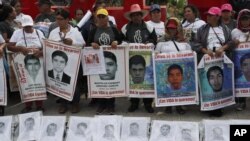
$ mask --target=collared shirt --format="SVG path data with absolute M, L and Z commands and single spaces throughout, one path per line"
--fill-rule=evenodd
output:
M 70 25 L 69 24 L 70 31 L 66 33 L 65 38 L 69 38 L 72 39 L 73 42 L 72 45 L 82 47 L 86 44 L 81 34 L 78 30 L 78 29 L 73 27 Z M 48 39 L 55 41 L 61 41 L 61 37 L 59 33 L 60 32 L 60 28 L 58 27 L 53 30 L 51 32 Z
M 59 80 L 62 81 L 63 72 L 61 72 L 59 73 L 54 70 L 53 71 L 54 79 L 57 79 L 57 75 L 59 75 Z

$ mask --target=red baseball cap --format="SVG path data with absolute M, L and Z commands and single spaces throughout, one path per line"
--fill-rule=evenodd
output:
M 217 7 L 211 7 L 207 12 L 206 14 L 215 15 L 216 15 L 220 16 L 221 14 L 221 9 Z
M 178 25 L 177 21 L 173 19 L 169 19 L 169 20 L 166 24 L 166 28 L 172 28 L 177 29 Z
M 224 3 L 221 7 L 221 11 L 230 11 L 230 13 L 233 9 L 231 5 L 232 4 L 227 3 L 225 5 Z

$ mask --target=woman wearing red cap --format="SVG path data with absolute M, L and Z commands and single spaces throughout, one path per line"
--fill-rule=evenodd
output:
M 207 15 L 207 24 L 203 25 L 202 27 L 198 29 L 197 35 L 195 40 L 195 44 L 193 49 L 197 52 L 198 62 L 200 61 L 204 54 L 207 54 L 212 57 L 221 57 L 224 53 L 225 52 L 229 58 L 230 58 L 232 54 L 231 53 L 235 45 L 235 44 L 231 39 L 231 33 L 230 29 L 220 22 L 220 18 L 221 12 L 220 8 L 216 7 L 212 7 L 208 10 Z M 214 110 L 209 112 L 211 116 L 215 116 L 219 117 L 223 114 L 221 109 L 217 109 L 219 110 Z
M 232 34 L 232 39 L 236 41 L 238 45 L 241 42 L 249 42 L 250 40 L 250 10 L 248 9 L 244 9 L 239 12 L 237 20 L 238 24 L 237 23 L 237 28 L 234 29 L 231 34 Z M 244 82 L 249 82 L 250 80 L 249 74 L 250 74 L 248 62 L 250 62 L 249 56 L 250 56 L 249 54 L 245 54 L 244 61 L 242 61 L 241 66 L 241 70 L 243 74 L 243 75 L 235 80 L 235 81 L 240 83 Z M 241 111 L 245 109 L 246 107 L 246 98 L 242 97 L 236 98 L 237 106 L 236 110 Z M 240 57 L 242 58 L 244 57 Z M 240 59 L 242 60 L 244 59 Z
M 187 43 L 185 41 L 182 33 L 182 29 L 179 20 L 176 18 L 171 18 L 166 22 L 165 27 L 165 35 L 161 38 L 160 38 L 156 47 L 156 52 L 164 53 L 177 52 L 190 51 L 191 53 L 191 46 Z M 176 106 L 176 111 L 180 114 L 185 114 L 185 110 L 181 107 L 183 106 Z M 172 107 L 166 107 L 165 112 L 168 113 L 172 113 Z M 178 90 L 180 90 L 179 88 Z
M 232 4 L 225 3 L 227 4 L 223 4 L 221 7 L 221 17 L 222 23 L 226 25 L 230 30 L 234 30 L 232 29 L 236 28 L 236 20 L 233 19 L 233 9 L 231 5 Z

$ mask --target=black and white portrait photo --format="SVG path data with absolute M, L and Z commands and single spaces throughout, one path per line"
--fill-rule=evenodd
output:
M 176 122 L 177 126 L 176 135 L 175 134 L 175 139 L 179 141 L 199 141 L 199 126 L 197 122 L 184 122 L 180 121 L 182 122 Z
M 121 123 L 122 117 L 120 116 L 100 116 L 96 117 L 93 128 L 93 131 L 96 133 L 93 133 L 93 141 L 120 141 L 120 135 Z
M 65 123 L 66 119 L 64 116 L 43 116 L 42 119 L 40 132 L 39 139 L 41 141 L 62 141 L 63 139 L 63 135 L 65 127 Z
M 92 131 L 93 119 L 91 118 L 85 117 L 81 117 L 71 116 L 69 120 L 69 124 L 68 127 L 69 127 L 67 131 L 66 141 L 92 141 Z
M 29 140 L 38 140 L 38 137 L 40 126 L 42 114 L 41 112 L 30 112 L 32 113 L 20 114 L 18 115 L 19 121 L 19 132 L 18 141 Z
M 48 76 L 52 78 L 57 80 L 58 81 L 68 84 L 70 84 L 71 78 L 68 74 L 64 72 L 64 70 L 67 65 L 68 61 L 68 57 L 66 53 L 62 51 L 58 50 L 57 50 L 53 52 L 52 55 L 51 54 L 53 68 L 52 69 L 48 71 Z
M 0 117 L 0 140 L 4 139 L 4 141 L 12 141 L 12 138 L 11 129 L 13 118 L 12 116 L 2 116 L 4 117 Z
M 148 141 L 171 141 L 175 140 L 175 138 L 176 126 L 175 124 L 171 122 L 158 120 L 154 120 L 152 123 L 151 127 L 151 131 L 150 140 Z
M 130 117 L 124 117 L 122 123 L 122 129 L 121 140 L 124 141 L 148 141 L 148 135 L 150 119 L 149 118 L 137 117 L 134 118 Z
M 229 130 L 229 124 L 233 123 L 233 122 L 222 120 L 205 120 L 201 123 L 204 125 L 205 129 L 205 140 L 203 141 L 229 141 L 229 138 L 230 134 L 229 136 L 230 131 Z M 246 124 L 246 123 L 247 122 L 243 123 Z

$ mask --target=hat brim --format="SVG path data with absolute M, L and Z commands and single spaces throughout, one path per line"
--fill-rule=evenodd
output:
M 127 12 L 124 14 L 124 16 L 127 20 L 131 21 L 131 19 L 130 15 L 133 13 L 142 13 L 142 17 L 143 19 L 147 16 L 149 12 L 146 10 L 141 10 L 141 11 Z
M 32 26 L 33 28 L 34 24 L 23 24 L 22 27 Z

